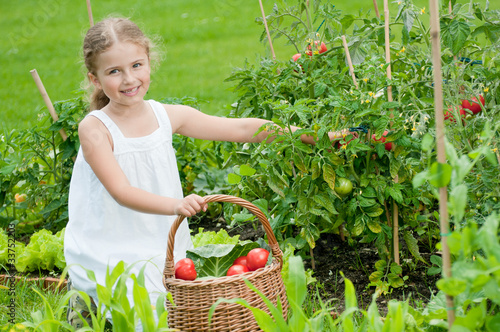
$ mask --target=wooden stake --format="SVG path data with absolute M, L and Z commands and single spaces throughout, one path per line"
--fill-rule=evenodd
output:
M 439 7 L 438 0 L 430 0 L 430 13 L 431 23 L 430 30 L 432 42 L 432 59 L 433 67 L 434 89 L 435 114 L 436 124 L 437 156 L 438 163 L 446 163 L 444 132 L 443 98 L 442 89 L 441 57 L 440 42 L 440 34 Z M 450 252 L 447 242 L 447 237 L 450 232 L 448 220 L 447 195 L 447 187 L 439 187 L 439 202 L 440 226 L 442 250 L 443 270 L 445 277 L 452 277 L 451 268 Z M 454 302 L 452 296 L 446 295 L 448 326 L 449 332 L 455 320 Z
M 377 0 L 373 0 L 373 4 L 374 4 L 375 11 L 377 18 L 381 19 L 380 18 L 380 15 L 378 7 Z
M 391 62 L 390 51 L 390 32 L 389 28 L 390 18 L 388 3 L 388 0 L 384 0 L 384 9 L 385 31 L 385 48 L 386 64 L 388 64 L 386 71 L 387 78 L 392 80 L 392 74 L 390 62 Z M 398 205 L 394 200 L 393 205 L 393 249 L 394 261 L 400 266 L 399 245 L 399 232 L 398 209 Z M 390 84 L 387 88 L 388 101 L 391 102 L 393 101 L 392 91 L 392 87 Z M 398 183 L 398 175 L 396 175 L 393 182 Z M 390 117 L 393 118 L 394 116 L 393 110 L 389 110 L 391 111 Z M 390 124 L 392 128 L 392 120 Z M 393 150 L 395 147 L 393 144 Z
M 276 60 L 276 56 L 274 50 L 270 34 L 268 26 L 264 9 L 262 2 L 262 0 L 259 0 L 260 5 L 263 19 L 264 24 L 267 35 L 268 40 L 270 47 L 273 59 L 274 60 Z
M 36 70 L 37 69 L 34 69 L 30 71 L 35 82 L 41 95 L 54 121 L 58 121 L 58 116 L 49 97 L 43 84 Z M 67 135 L 64 129 L 62 128 L 59 132 L 61 136 L 64 141 L 67 139 Z
M 90 0 L 86 0 L 87 5 L 87 9 L 89 18 L 90 25 L 91 27 L 94 26 L 92 11 L 91 6 Z
M 349 68 L 349 70 L 353 80 L 353 82 L 357 89 L 359 89 L 359 87 L 355 76 L 352 62 L 347 44 L 345 35 L 343 35 L 341 36 L 346 56 Z

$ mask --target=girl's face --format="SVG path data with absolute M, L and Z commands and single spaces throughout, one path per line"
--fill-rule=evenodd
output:
M 110 104 L 114 103 L 125 106 L 131 106 L 143 101 L 144 96 L 148 90 L 150 82 L 150 65 L 148 56 L 144 48 L 138 45 L 128 42 L 117 42 L 104 52 L 97 56 L 95 75 L 90 73 L 88 74 L 91 81 L 96 87 L 103 90 L 110 100 Z

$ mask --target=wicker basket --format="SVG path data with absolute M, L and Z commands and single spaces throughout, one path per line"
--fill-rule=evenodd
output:
M 191 281 L 187 281 L 174 278 L 174 272 L 173 251 L 175 234 L 184 217 L 179 215 L 172 226 L 169 234 L 167 252 L 163 281 L 166 290 L 172 294 L 175 305 L 174 307 L 167 299 L 168 321 L 169 327 L 181 331 L 194 331 L 198 332 L 207 331 L 261 331 L 251 311 L 238 304 L 220 303 L 213 314 L 209 327 L 208 320 L 208 314 L 211 307 L 218 299 L 223 298 L 227 299 L 244 298 L 251 306 L 259 308 L 269 313 L 267 307 L 260 297 L 245 284 L 244 278 L 248 280 L 258 289 L 276 306 L 278 296 L 283 306 L 283 314 L 286 319 L 288 304 L 285 289 L 281 275 L 283 256 L 267 218 L 256 206 L 245 200 L 233 196 L 223 195 L 204 196 L 205 202 L 227 202 L 234 203 L 246 208 L 257 217 L 262 224 L 267 235 L 273 258 L 272 263 L 266 267 L 239 275 L 221 277 L 217 278 Z

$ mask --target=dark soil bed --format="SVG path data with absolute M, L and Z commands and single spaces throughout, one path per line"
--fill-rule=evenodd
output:
M 366 309 L 372 301 L 372 296 L 375 291 L 375 287 L 369 287 L 369 276 L 375 269 L 375 263 L 380 259 L 376 249 L 372 244 L 363 244 L 359 243 L 354 246 L 350 246 L 347 241 L 343 242 L 337 234 L 322 234 L 313 252 L 314 258 L 314 271 L 313 275 L 318 281 L 317 285 L 322 301 L 330 300 L 337 312 L 342 312 L 344 307 L 344 279 L 340 272 L 354 284 L 359 306 Z M 409 300 L 412 307 L 417 303 L 426 304 L 429 300 L 432 294 L 437 292 L 435 285 L 440 276 L 427 276 L 428 267 L 423 263 L 413 264 L 409 262 L 402 264 L 403 271 L 402 277 L 407 276 L 403 287 L 391 288 L 390 293 L 378 297 L 376 301 L 381 314 L 385 314 L 387 310 L 387 302 L 392 299 L 402 301 Z M 199 227 L 203 227 L 205 231 L 217 231 L 224 227 L 231 236 L 240 234 L 240 240 L 256 240 L 264 235 L 262 227 L 249 224 L 228 229 L 226 223 L 222 220 L 214 222 L 202 219 L 192 222 L 190 226 L 196 233 Z M 428 263 L 431 254 L 421 248 L 421 255 Z M 305 261 L 305 268 L 312 268 L 312 260 L 309 256 Z M 404 246 L 404 241 L 401 242 L 402 252 L 408 253 Z M 408 256 L 408 259 L 415 260 Z M 314 290 L 312 285 L 310 290 Z

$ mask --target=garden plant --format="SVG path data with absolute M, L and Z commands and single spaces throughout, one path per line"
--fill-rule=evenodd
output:
M 441 81 L 444 116 L 444 135 L 436 127 L 435 80 L 428 10 L 409 0 L 397 1 L 397 11 L 387 16 L 389 31 L 384 24 L 388 10 L 378 17 L 378 9 L 345 14 L 330 1 L 277 1 L 271 12 L 255 21 L 264 28 L 260 39 L 264 44 L 284 42 L 290 50 L 288 58 L 261 57 L 258 63 L 245 62 L 225 80 L 233 84 L 234 100 L 229 117 L 256 117 L 268 119 L 278 136 L 271 142 L 256 144 L 216 143 L 173 136 L 184 193 L 235 195 L 251 202 L 265 213 L 284 254 L 283 277 L 289 303 L 288 320 L 284 319 L 281 304 L 273 305 L 255 286 L 248 284 L 265 302 L 271 316 L 241 299 L 220 299 L 211 310 L 226 301 L 249 307 L 263 331 L 500 331 L 500 150 L 500 11 L 474 2 L 443 1 L 439 7 Z M 67 100 L 54 103 L 59 120 L 42 114 L 34 128 L 2 132 L 0 143 L 0 226 L 0 266 L 10 273 L 66 274 L 62 240 L 67 219 L 67 199 L 73 161 L 79 147 L 77 125 L 89 109 L 82 91 Z M 109 280 L 98 288 L 100 312 L 92 317 L 95 330 L 106 330 L 106 313 L 113 317 L 113 331 L 131 330 L 140 321 L 145 331 L 169 330 L 163 301 L 173 300 L 166 294 L 155 304 L 156 314 L 152 312 L 142 276 L 129 275 L 127 266 L 110 267 Z M 372 295 L 363 304 L 345 270 L 337 272 L 342 281 L 342 302 L 322 292 L 322 280 L 315 277 L 318 243 L 333 236 L 345 247 L 374 250 L 378 258 L 364 269 Z M 8 321 L 8 298 L 2 298 L 0 320 L 8 329 L 44 331 L 74 330 L 65 322 L 65 305 L 70 294 L 62 293 L 58 304 L 49 304 L 44 293 L 39 294 L 44 307 L 22 320 Z M 218 228 L 237 229 L 255 218 L 246 209 L 232 205 L 210 205 L 208 211 L 191 219 L 192 224 L 220 223 Z M 424 277 L 442 276 L 433 286 L 436 290 L 425 303 L 390 297 L 395 289 L 405 289 L 410 282 L 407 274 L 419 267 L 425 271 Z M 257 246 L 266 247 L 263 241 L 249 243 L 201 230 L 194 238 L 199 245 L 246 246 L 244 255 Z M 168 98 L 162 102 L 199 106 L 199 101 L 192 97 Z M 349 128 L 351 132 L 332 144 L 327 132 Z M 451 216 L 449 231 L 439 228 L 443 216 L 440 203 Z M 134 306 L 123 296 L 126 285 L 134 287 Z M 312 146 L 301 143 L 301 134 L 313 135 L 317 142 Z M 442 255 L 449 247 L 451 272 L 447 274 Z M 444 142 L 446 161 L 438 160 L 439 141 Z M 234 256 L 223 271 L 217 271 L 217 276 L 225 276 Z M 67 140 L 59 136 L 61 128 L 68 134 Z M 444 187 L 448 199 L 439 199 Z M 291 125 L 303 128 L 292 134 Z M 1 287 L 9 289 L 9 278 Z M 15 229 L 15 242 L 9 229 Z M 382 307 L 380 298 L 387 299 Z

